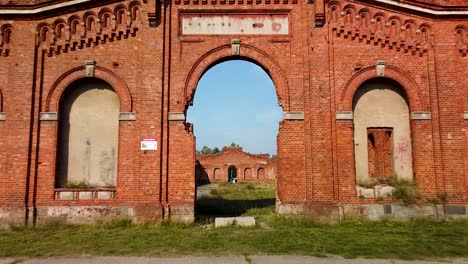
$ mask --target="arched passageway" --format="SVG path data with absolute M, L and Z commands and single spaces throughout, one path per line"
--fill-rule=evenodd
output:
M 277 152 L 277 137 L 283 110 L 278 104 L 278 97 L 272 80 L 265 69 L 252 60 L 245 58 L 247 60 L 225 60 L 217 61 L 206 70 L 199 81 L 193 100 L 193 106 L 187 109 L 187 121 L 193 124 L 193 131 L 196 138 L 197 160 L 208 173 L 210 177 L 210 182 L 216 182 L 220 187 L 221 192 L 215 191 L 216 195 L 212 197 L 203 197 L 196 202 L 196 211 L 200 217 L 213 215 L 238 216 L 252 208 L 274 207 L 274 174 L 269 185 L 272 192 L 272 197 L 253 199 L 244 195 L 250 191 L 242 189 L 249 181 L 251 194 L 257 181 L 266 179 L 264 170 L 260 170 L 261 178 L 257 177 L 260 165 L 269 166 L 266 161 Z M 230 199 L 224 198 L 222 191 L 226 192 Z M 269 167 L 272 172 L 277 171 Z M 218 149 L 210 153 L 210 150 Z M 228 182 L 232 184 L 222 184 Z
M 240 60 L 229 60 L 230 58 L 226 60 L 217 61 L 207 69 L 199 81 L 193 100 L 193 105 L 187 109 L 187 121 L 193 124 L 196 137 L 197 149 L 201 149 L 205 146 L 222 149 L 223 146 L 228 146 L 234 141 L 246 151 L 252 153 L 263 153 L 276 154 L 276 139 L 282 114 L 282 110 L 278 103 L 278 99 L 274 83 L 265 70 L 257 63 L 247 58 Z

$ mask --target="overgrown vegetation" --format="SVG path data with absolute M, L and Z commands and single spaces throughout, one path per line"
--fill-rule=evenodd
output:
M 217 188 L 211 190 L 210 194 L 206 197 L 213 198 L 218 198 L 234 200 L 239 199 L 250 200 L 271 199 L 275 198 L 275 183 L 252 183 L 242 182 L 236 184 L 226 183 L 222 183 L 217 186 Z
M 357 185 L 364 188 L 372 188 L 376 186 L 377 185 L 382 184 L 376 179 L 370 179 L 366 180 L 362 180 L 358 181 Z
M 113 221 L 92 226 L 64 225 L 52 225 L 33 228 L 13 228 L 9 230 L 0 230 L 0 257 L 45 257 L 97 255 L 142 256 L 222 255 L 230 254 L 243 255 L 266 254 L 294 254 L 319 256 L 338 255 L 350 258 L 360 257 L 381 258 L 418 259 L 454 257 L 468 257 L 467 241 L 468 233 L 468 221 L 447 221 L 437 222 L 426 220 L 416 220 L 405 222 L 384 221 L 378 222 L 347 220 L 337 224 L 320 223 L 304 217 L 289 218 L 277 217 L 272 214 L 264 219 L 267 229 L 261 225 L 251 228 L 242 228 L 234 226 L 223 228 L 206 228 L 201 224 L 189 224 L 165 223 L 134 225 L 128 220 Z
M 213 216 L 237 216 L 246 215 L 253 216 L 266 215 L 274 213 L 275 207 L 275 185 L 272 183 L 239 183 L 235 184 L 227 183 L 223 183 L 212 189 L 208 195 L 203 197 L 197 201 L 197 213 L 201 218 Z
M 447 202 L 447 194 L 445 193 L 438 193 L 435 197 L 429 198 L 428 197 L 427 202 L 431 203 L 436 204 Z
M 371 179 L 364 181 L 359 181 L 358 185 L 364 188 L 373 188 L 377 185 L 381 184 L 385 184 L 394 187 L 392 194 L 392 199 L 398 200 L 402 202 L 406 205 L 410 205 L 414 204 L 421 198 L 419 189 L 414 181 L 406 179 L 401 178 L 396 175 L 393 175 L 389 177 L 384 179 Z M 441 197 L 442 198 L 447 199 L 442 196 L 438 196 L 428 200 L 428 202 L 434 203 L 438 203 L 442 201 Z M 375 201 L 383 201 L 383 197 L 377 197 Z
M 77 189 L 91 188 L 92 187 L 87 181 L 83 180 L 78 182 L 74 181 L 67 182 L 64 186 L 64 188 Z
M 93 185 L 89 183 L 85 180 L 81 180 L 83 181 L 70 181 L 66 183 L 63 187 L 64 188 L 75 189 L 79 189 L 96 188 L 115 188 L 115 186 L 114 185 L 98 186 Z
M 211 149 L 211 148 L 207 146 L 203 146 L 201 150 L 196 150 L 196 154 L 199 155 L 211 155 L 216 154 L 221 152 L 219 148 L 217 147 L 216 147 L 213 149 Z
M 420 193 L 419 189 L 414 181 L 409 180 L 400 178 L 395 175 L 393 175 L 387 179 L 389 185 L 394 187 L 395 188 L 392 193 L 392 198 L 402 201 L 405 205 L 410 205 L 415 204 L 420 197 Z

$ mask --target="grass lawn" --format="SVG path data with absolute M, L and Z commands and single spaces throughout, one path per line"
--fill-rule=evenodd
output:
M 352 221 L 345 221 L 338 224 L 325 224 L 303 219 L 292 219 L 270 216 L 265 219 L 269 227 L 261 227 L 243 228 L 235 227 L 217 228 L 213 227 L 206 229 L 200 224 L 187 225 L 162 223 L 158 224 L 134 225 L 127 221 L 121 221 L 93 226 L 53 225 L 34 228 L 20 228 L 0 231 L 0 257 L 41 257 L 95 255 L 143 256 L 221 255 L 230 254 L 248 255 L 255 254 L 294 254 L 324 256 L 331 254 L 349 257 L 420 259 L 451 257 L 468 257 L 468 221 L 437 222 L 422 220 L 403 222 L 386 221 L 382 222 Z
M 199 219 L 216 216 L 254 216 L 272 214 L 275 210 L 275 187 L 274 183 L 239 183 L 235 184 L 227 183 L 221 183 L 207 195 L 197 200 L 197 204 L 196 209 Z
M 0 230 L 0 257 L 43 257 L 97 255 L 145 256 L 225 255 L 230 254 L 242 255 L 265 254 L 294 254 L 319 256 L 338 255 L 351 258 L 356 257 L 381 258 L 424 259 L 451 257 L 468 257 L 468 221 L 447 221 L 437 222 L 426 220 L 418 220 L 403 222 L 385 221 L 375 222 L 355 220 L 347 220 L 337 224 L 320 223 L 306 218 L 291 218 L 277 217 L 272 210 L 263 210 L 268 207 L 255 207 L 245 210 L 244 214 L 249 214 L 256 210 L 262 210 L 259 220 L 263 224 L 250 228 L 240 228 L 235 226 L 216 228 L 200 223 L 189 224 L 165 223 L 135 225 L 126 220 L 118 220 L 108 223 L 84 226 L 51 224 L 34 228 L 13 228 L 9 230 Z M 227 200 L 228 191 L 223 194 L 219 194 L 220 189 L 207 196 Z M 251 192 L 252 199 L 256 197 L 255 192 L 262 193 L 264 188 L 256 185 Z M 236 188 L 247 187 L 247 185 L 230 185 Z M 258 195 L 261 199 L 272 199 L 267 196 Z M 233 200 L 240 199 L 234 195 Z M 226 185 L 219 188 L 230 188 Z

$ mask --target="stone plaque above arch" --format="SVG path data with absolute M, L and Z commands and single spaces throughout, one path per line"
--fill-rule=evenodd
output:
M 226 14 L 198 13 L 182 13 L 180 18 L 181 24 L 181 34 L 184 35 L 289 35 L 289 19 L 287 13 L 281 14 L 240 14 L 230 13 Z

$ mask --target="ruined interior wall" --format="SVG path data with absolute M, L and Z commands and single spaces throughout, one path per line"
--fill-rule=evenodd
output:
M 228 179 L 228 168 L 233 164 L 237 169 L 237 179 L 239 182 L 244 181 L 274 181 L 276 178 L 276 163 L 269 163 L 269 155 L 267 154 L 254 155 L 242 151 L 242 148 L 237 148 L 225 147 L 221 153 L 205 156 L 198 156 L 197 159 L 202 169 L 197 171 L 197 178 L 202 179 L 203 175 L 208 176 L 210 182 L 226 182 Z M 259 175 L 258 171 L 262 168 L 264 169 L 264 174 Z
M 393 90 L 395 88 L 388 84 L 382 83 L 368 85 L 372 87 L 366 87 L 366 93 L 360 97 L 354 109 L 354 134 L 356 175 L 357 181 L 365 181 L 369 179 L 368 157 L 368 143 L 367 128 L 393 128 L 392 142 L 393 148 L 393 171 L 399 177 L 407 179 L 413 179 L 412 159 L 410 127 L 408 106 L 404 98 Z

